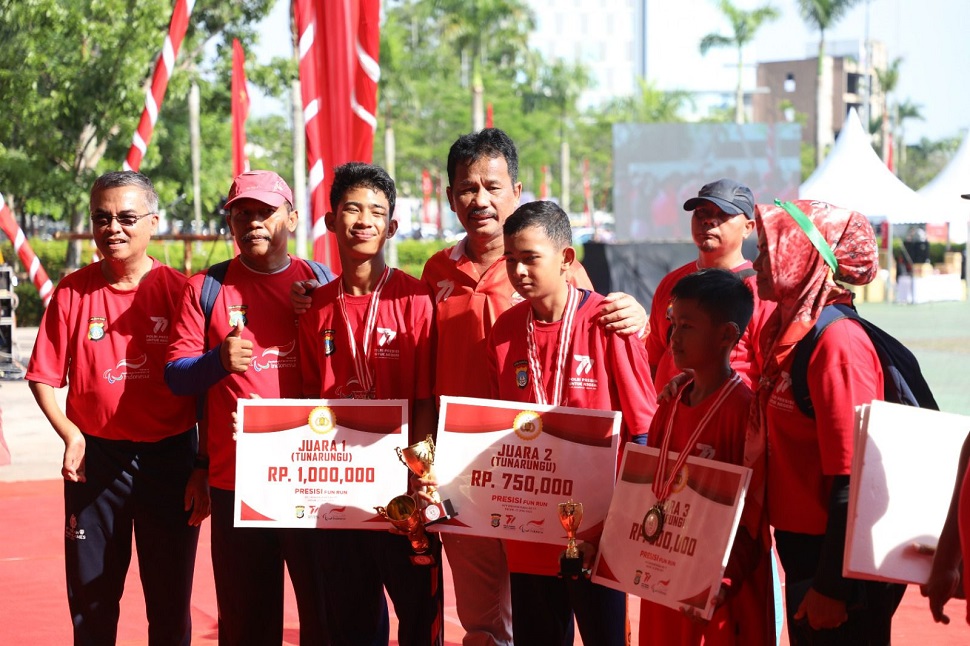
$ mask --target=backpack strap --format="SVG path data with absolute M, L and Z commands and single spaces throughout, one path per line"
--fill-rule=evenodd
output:
M 832 323 L 845 318 L 860 319 L 854 308 L 844 305 L 828 305 L 823 308 L 818 320 L 809 332 L 795 346 L 794 357 L 790 373 L 792 393 L 796 405 L 801 412 L 808 417 L 815 419 L 814 409 L 808 388 L 807 375 L 809 363 L 821 335 Z
M 742 281 L 757 275 L 757 271 L 750 267 L 741 270 L 735 273 Z
M 230 262 L 230 259 L 210 266 L 203 280 L 200 296 L 200 306 L 204 316 L 203 340 L 204 352 L 208 350 L 208 332 L 210 325 L 212 312 L 216 298 L 221 289 Z
M 304 259 L 307 264 L 312 270 L 317 281 L 322 285 L 326 284 L 332 281 L 335 277 L 330 268 L 321 262 L 309 259 Z

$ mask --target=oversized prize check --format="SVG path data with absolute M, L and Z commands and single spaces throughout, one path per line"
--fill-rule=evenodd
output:
M 659 449 L 629 444 L 626 449 L 593 569 L 592 581 L 677 610 L 690 610 L 709 620 L 715 610 L 713 598 L 718 592 L 739 521 L 751 470 L 740 466 L 704 459 L 689 457 L 674 481 L 671 494 L 664 505 L 665 519 L 661 535 L 652 543 L 645 539 L 641 529 L 647 513 L 658 502 L 652 486 L 659 460 Z M 668 468 L 672 468 L 676 453 L 668 454 Z
M 408 404 L 406 400 L 373 400 L 239 399 L 237 412 L 235 526 L 388 530 L 388 523 L 373 509 L 393 495 L 404 491 L 407 485 L 407 473 L 398 460 L 394 448 L 408 445 Z
M 559 521 L 558 503 L 571 499 L 584 505 L 584 519 L 577 538 L 596 537 L 602 530 L 614 483 L 621 414 L 617 412 L 546 406 L 517 402 L 464 398 L 442 397 L 441 402 L 434 469 L 442 497 L 451 499 L 458 516 L 433 527 L 439 531 L 565 545 L 565 531 Z

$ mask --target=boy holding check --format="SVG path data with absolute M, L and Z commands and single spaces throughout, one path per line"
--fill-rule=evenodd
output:
M 553 202 L 539 201 L 520 206 L 504 224 L 506 270 L 515 289 L 525 300 L 498 317 L 488 342 L 492 396 L 497 399 L 603 410 L 621 410 L 624 415 L 620 448 L 627 441 L 643 442 L 657 405 L 645 347 L 637 338 L 607 333 L 596 322 L 603 296 L 568 284 L 566 276 L 575 259 L 568 216 Z M 556 577 L 561 546 L 506 540 L 512 592 L 514 643 L 559 645 L 572 644 L 574 612 L 584 644 L 626 645 L 626 594 L 592 583 L 583 576 L 576 580 Z
M 662 506 L 686 458 L 692 456 L 736 464 L 745 464 L 745 440 L 752 392 L 730 365 L 731 353 L 752 317 L 753 293 L 735 273 L 721 269 L 704 269 L 680 279 L 672 291 L 670 351 L 678 370 L 692 369 L 693 375 L 670 400 L 661 402 L 650 428 L 647 445 L 660 449 L 660 459 L 652 487 L 660 502 L 648 512 L 644 525 L 645 540 L 654 539 L 662 534 L 664 521 Z M 746 523 L 743 514 L 718 594 L 718 606 L 710 621 L 698 621 L 689 615 L 642 599 L 641 604 L 639 643 L 663 645 L 732 644 L 758 645 L 774 643 L 771 597 L 771 579 L 767 545 L 762 545 L 762 531 L 750 532 L 747 526 L 760 527 L 758 519 Z M 680 454 L 672 467 L 666 468 L 668 451 Z M 761 505 L 744 508 L 756 514 Z
M 325 215 L 326 227 L 335 235 L 343 273 L 329 284 L 313 289 L 310 309 L 299 318 L 299 347 L 304 396 L 315 398 L 407 399 L 410 407 L 410 445 L 435 432 L 435 408 L 432 392 L 433 302 L 427 284 L 385 265 L 384 243 L 394 235 L 398 224 L 393 218 L 396 193 L 394 182 L 381 167 L 353 162 L 336 168 L 330 198 L 332 211 Z M 387 589 L 399 621 L 398 643 L 408 646 L 436 646 L 443 643 L 443 585 L 439 540 L 431 535 L 435 564 L 417 567 L 410 562 L 411 546 L 406 537 L 382 531 L 352 530 L 323 530 L 319 532 L 318 555 L 327 580 L 326 605 L 329 625 L 335 645 L 388 643 L 389 619 L 383 588 Z

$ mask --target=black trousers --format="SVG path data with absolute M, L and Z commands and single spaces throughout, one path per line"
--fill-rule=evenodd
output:
M 190 644 L 191 638 L 190 601 L 199 529 L 188 524 L 189 513 L 184 510 L 184 493 L 197 451 L 197 437 L 195 429 L 157 442 L 138 442 L 103 439 L 86 435 L 85 466 L 87 482 L 64 482 L 65 519 L 65 554 L 68 601 L 73 623 L 75 644 L 110 645 L 116 642 L 119 606 L 132 553 L 132 538 L 134 534 L 149 627 L 148 641 L 151 646 Z
M 776 530 L 774 536 L 777 550 L 785 576 L 786 617 L 790 642 L 794 646 L 813 646 L 817 645 L 836 646 L 888 646 L 891 642 L 891 625 L 892 617 L 905 592 L 906 585 L 856 580 L 852 597 L 847 603 L 848 621 L 836 629 L 813 630 L 805 620 L 795 621 L 794 616 L 805 595 L 812 584 L 822 550 L 823 536 L 794 533 Z
M 392 601 L 399 624 L 397 640 L 401 646 L 441 646 L 443 642 L 443 576 L 441 564 L 441 542 L 435 534 L 429 534 L 435 565 L 413 565 L 409 559 L 412 552 L 408 538 L 383 531 L 353 530 L 325 530 L 314 530 L 322 554 L 323 570 L 329 585 L 326 592 L 328 619 L 334 646 L 387 646 L 389 637 L 389 619 L 384 589 Z
M 320 565 L 319 553 L 314 544 L 315 529 L 238 528 L 233 526 L 234 491 L 212 488 L 212 559 L 217 599 L 219 640 L 221 646 L 263 646 L 281 643 L 283 638 L 283 569 L 285 564 L 294 588 L 300 621 L 300 643 L 312 646 L 330 644 L 324 597 L 324 579 Z
M 583 577 L 572 579 L 530 574 L 511 573 L 511 585 L 514 643 L 518 646 L 572 646 L 574 639 L 574 615 L 584 644 L 602 646 L 626 646 L 627 640 L 626 594 L 594 583 Z

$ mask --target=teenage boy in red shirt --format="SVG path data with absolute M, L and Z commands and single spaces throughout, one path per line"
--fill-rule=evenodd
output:
M 325 215 L 326 226 L 335 235 L 343 273 L 332 282 L 313 291 L 310 309 L 299 318 L 300 362 L 304 397 L 320 398 L 407 399 L 410 407 L 409 445 L 435 433 L 435 405 L 433 395 L 433 332 L 434 310 L 431 292 L 425 283 L 385 265 L 384 244 L 398 229 L 393 216 L 396 194 L 394 182 L 381 167 L 350 162 L 335 169 L 330 198 L 332 211 Z M 317 537 L 322 569 L 329 583 L 326 590 L 328 621 L 334 644 L 388 643 L 388 611 L 384 594 L 386 587 L 399 621 L 398 642 L 403 646 L 436 646 L 443 643 L 443 580 L 437 535 L 429 535 L 436 558 L 434 566 L 412 566 L 410 544 L 406 537 L 383 531 L 351 530 L 320 530 Z M 406 485 L 406 470 L 402 472 L 401 485 Z
M 604 410 L 622 410 L 623 418 L 620 452 L 627 441 L 643 442 L 656 408 L 656 395 L 650 379 L 646 349 L 638 338 L 606 332 L 597 322 L 604 298 L 596 293 L 570 285 L 567 277 L 575 259 L 568 216 L 553 202 L 539 201 L 521 206 L 503 225 L 506 268 L 510 281 L 525 300 L 500 316 L 492 329 L 488 347 L 492 397 L 498 399 Z M 572 644 L 574 614 L 584 643 L 621 646 L 626 643 L 626 594 L 580 579 L 557 578 L 559 546 L 506 541 L 512 592 L 513 635 L 516 644 Z M 522 379 L 522 366 L 528 364 L 526 378 Z
M 672 289 L 670 351 L 678 370 L 692 370 L 691 379 L 682 385 L 671 400 L 662 401 L 652 423 L 647 445 L 667 451 L 736 464 L 745 464 L 745 439 L 753 394 L 731 365 L 732 353 L 750 320 L 754 307 L 753 294 L 736 273 L 721 269 L 705 269 L 681 278 Z M 737 531 L 719 594 L 719 604 L 710 621 L 696 620 L 681 612 L 645 600 L 641 601 L 639 643 L 663 645 L 735 644 L 756 646 L 774 643 L 773 607 L 771 601 L 771 572 L 768 547 L 760 543 L 763 532 L 757 531 L 753 536 L 743 522 Z M 764 468 L 764 455 L 752 466 Z M 680 468 L 672 468 L 669 474 L 676 475 Z M 761 504 L 749 508 L 760 510 Z

